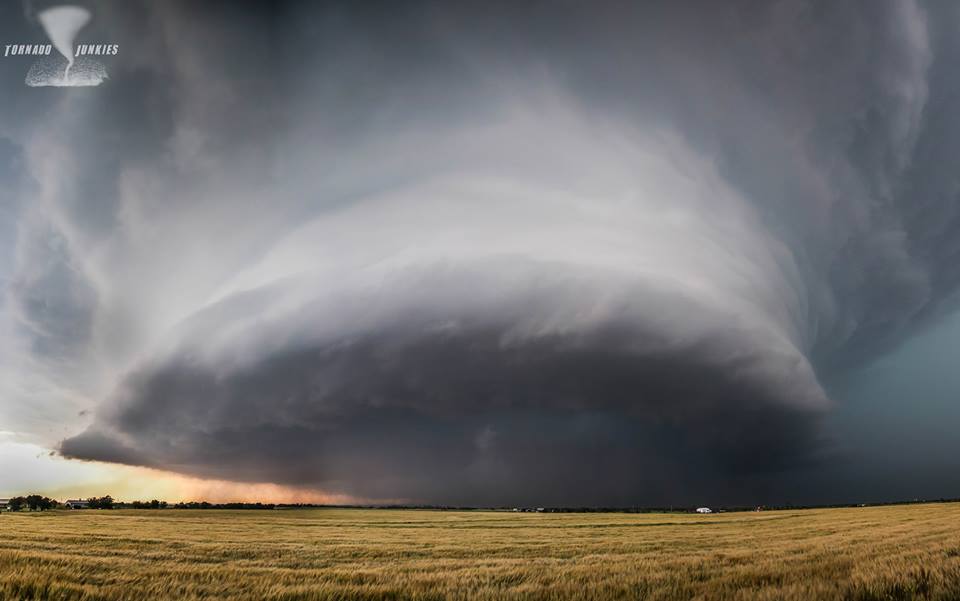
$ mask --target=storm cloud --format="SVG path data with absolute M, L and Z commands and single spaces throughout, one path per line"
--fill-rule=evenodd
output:
M 101 34 L 117 37 L 122 51 L 107 83 L 95 90 L 68 91 L 30 115 L 27 129 L 10 133 L 28 163 L 37 202 L 21 204 L 5 314 L 17 391 L 51 390 L 77 408 L 96 408 L 91 423 L 59 445 L 67 457 L 152 466 L 203 477 L 292 485 L 371 498 L 466 504 L 536 503 L 613 505 L 691 502 L 706 492 L 735 503 L 776 494 L 798 473 L 833 461 L 835 443 L 821 425 L 834 408 L 829 382 L 882 355 L 953 310 L 958 280 L 958 183 L 952 163 L 960 145 L 956 107 L 959 9 L 944 3 L 878 2 L 868 5 L 784 1 L 772 3 L 410 3 L 387 11 L 338 3 L 91 5 Z

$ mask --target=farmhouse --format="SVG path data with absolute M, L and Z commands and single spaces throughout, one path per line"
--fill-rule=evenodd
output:
M 71 509 L 86 509 L 90 507 L 88 501 L 79 499 L 74 499 L 72 500 L 68 500 L 64 502 L 64 507 Z
M 9 500 L 10 499 L 3 498 L 1 499 L 0 500 L 0 511 L 4 511 L 8 508 Z
M 708 507 L 701 507 L 696 509 L 696 513 L 707 514 L 712 513 L 712 509 Z

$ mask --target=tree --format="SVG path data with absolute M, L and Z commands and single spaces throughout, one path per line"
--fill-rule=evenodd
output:
M 31 511 L 45 511 L 51 509 L 57 502 L 48 497 L 37 494 L 32 494 L 25 497 L 26 498 L 21 497 L 26 505 L 28 506 Z
M 31 495 L 14 497 L 8 501 L 8 508 L 12 511 L 19 511 L 26 507 L 31 511 L 44 511 L 50 509 L 59 504 L 54 500 L 38 494 L 29 494 Z
M 87 499 L 89 508 L 94 509 L 113 509 L 114 505 L 114 499 L 109 495 L 101 497 L 94 497 Z

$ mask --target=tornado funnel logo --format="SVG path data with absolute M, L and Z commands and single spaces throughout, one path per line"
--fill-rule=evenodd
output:
M 107 77 L 106 69 L 100 61 L 85 57 L 77 57 L 74 43 L 80 30 L 88 24 L 92 17 L 91 12 L 85 8 L 71 5 L 66 5 L 47 8 L 36 16 L 56 50 L 61 54 L 62 58 L 54 56 L 38 60 L 31 68 L 26 77 L 26 84 L 33 87 L 47 86 L 70 87 L 100 85 Z
M 69 79 L 69 72 L 74 63 L 74 41 L 78 32 L 89 22 L 91 15 L 89 11 L 81 7 L 73 6 L 59 6 L 45 10 L 38 15 L 39 20 L 55 48 L 67 59 L 68 63 L 63 75 L 64 85 Z

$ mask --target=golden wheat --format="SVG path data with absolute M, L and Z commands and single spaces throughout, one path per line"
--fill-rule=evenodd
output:
M 411 599 L 532 599 L 775 600 L 841 599 L 845 600 L 960 599 L 960 503 L 904 506 L 698 515 L 668 514 L 520 514 L 504 512 L 463 512 L 333 509 L 257 511 L 67 511 L 0 515 L 0 598 L 50 600 L 228 599 L 232 600 Z

